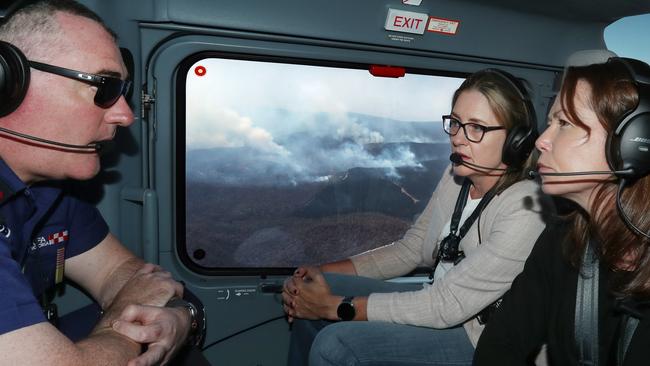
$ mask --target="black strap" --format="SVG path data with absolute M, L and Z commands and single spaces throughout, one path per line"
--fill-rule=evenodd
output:
M 479 204 L 472 213 L 465 221 L 463 225 L 460 229 L 458 236 L 462 239 L 469 230 L 473 223 L 479 216 L 483 210 L 492 199 L 495 195 L 495 190 L 489 190 L 484 196 Z
M 469 191 L 472 184 L 469 179 L 465 179 L 458 196 L 450 224 L 450 233 L 440 243 L 438 250 L 434 259 L 434 263 L 432 276 L 437 266 L 440 261 L 447 262 L 453 262 L 456 266 L 464 257 L 464 253 L 458 249 L 461 240 L 465 235 L 495 194 L 495 190 L 489 190 L 483 197 L 478 205 L 471 214 L 465 221 L 458 232 L 458 226 L 469 195 Z
M 597 366 L 599 362 L 598 303 L 599 262 L 595 252 L 595 244 L 590 240 L 586 248 L 578 280 L 576 296 L 575 321 L 575 335 L 579 353 L 579 365 Z M 626 299 L 618 299 L 619 306 L 624 313 L 621 319 L 617 344 L 616 365 L 621 366 L 624 361 L 627 351 L 640 320 L 641 314 L 625 306 Z
M 617 359 L 616 366 L 622 366 L 624 361 L 627 350 L 630 344 L 635 331 L 639 323 L 639 319 L 625 313 L 623 316 L 621 326 L 622 326 L 622 330 L 619 334 L 618 344 L 617 349 Z
M 450 227 L 450 235 L 456 235 L 461 217 L 468 198 L 470 189 L 472 184 L 469 179 L 464 179 L 464 181 L 458 196 L 454 210 L 451 220 Z
M 578 349 L 579 355 L 578 365 L 598 366 L 598 302 L 599 262 L 595 255 L 593 246 L 590 240 L 585 249 L 580 272 L 578 276 L 575 311 L 575 320 L 574 324 L 576 344 Z

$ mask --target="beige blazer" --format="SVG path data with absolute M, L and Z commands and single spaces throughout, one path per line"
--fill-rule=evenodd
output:
M 537 238 L 545 226 L 544 218 L 551 212 L 548 199 L 544 197 L 538 184 L 533 181 L 520 181 L 492 199 L 459 244 L 467 257 L 446 273 L 444 277 L 430 285 L 426 284 L 422 290 L 402 293 L 377 293 L 369 295 L 367 312 L 369 321 L 381 321 L 437 328 L 446 328 L 463 324 L 473 345 L 477 342 L 483 327 L 474 319 L 477 313 L 502 296 L 510 287 L 512 281 L 523 269 L 524 264 Z M 380 279 L 388 279 L 405 275 L 417 267 L 433 265 L 432 253 L 436 251 L 443 226 L 450 220 L 461 185 L 453 176 L 449 167 L 445 172 L 425 209 L 403 238 L 390 244 L 361 254 L 351 258 L 357 273 L 362 276 Z M 480 224 L 482 245 L 479 245 L 477 228 Z

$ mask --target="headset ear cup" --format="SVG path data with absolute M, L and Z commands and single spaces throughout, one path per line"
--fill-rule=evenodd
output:
M 30 68 L 27 60 L 23 53 L 15 46 L 6 42 L 0 41 L 0 117 L 3 117 L 13 112 L 19 107 L 27 92 L 30 80 Z
M 534 108 L 528 92 L 524 84 L 509 73 L 502 70 L 489 68 L 485 70 L 499 76 L 505 82 L 509 84 L 525 105 L 526 111 L 526 115 L 525 120 L 523 120 L 509 131 L 504 144 L 502 154 L 502 162 L 509 167 L 517 168 L 521 168 L 528 158 L 534 147 L 535 142 L 538 136 L 537 129 L 537 121 Z
M 640 178 L 650 173 L 650 151 L 648 151 L 648 145 L 650 141 L 646 136 L 650 136 L 650 112 L 636 114 L 627 121 L 618 133 L 612 133 L 608 136 L 606 148 L 606 155 L 608 164 L 612 170 L 624 170 L 633 169 L 633 174 L 626 175 L 627 179 L 632 180 Z
M 618 64 L 626 69 L 637 90 L 638 96 L 638 101 L 636 106 L 625 113 L 616 124 L 615 129 L 607 136 L 606 151 L 606 158 L 611 169 L 615 171 L 632 171 L 623 176 L 629 180 L 638 179 L 650 174 L 650 67 L 644 62 L 634 59 L 614 57 L 609 59 L 607 63 Z
M 527 126 L 517 125 L 508 134 L 503 147 L 502 158 L 502 162 L 511 167 L 519 167 L 526 161 L 533 149 L 537 135 L 534 129 Z
M 606 145 L 606 159 L 609 166 L 612 171 L 621 170 L 622 168 L 622 164 L 620 164 L 620 156 L 619 152 L 620 140 L 619 136 L 612 132 L 607 136 Z

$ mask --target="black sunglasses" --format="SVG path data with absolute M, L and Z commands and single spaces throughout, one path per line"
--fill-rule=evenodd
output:
M 94 98 L 94 103 L 101 108 L 108 108 L 115 104 L 121 96 L 127 96 L 130 92 L 132 84 L 131 80 L 122 80 L 118 78 L 87 73 L 51 65 L 33 61 L 28 61 L 30 66 L 35 69 L 45 72 L 55 74 L 77 80 L 97 87 L 97 91 Z

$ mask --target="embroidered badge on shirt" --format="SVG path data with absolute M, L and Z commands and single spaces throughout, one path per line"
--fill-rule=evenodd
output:
M 46 247 L 65 242 L 69 239 L 69 235 L 67 230 L 63 230 L 63 231 L 51 234 L 47 236 L 47 240 L 43 235 L 34 239 L 30 248 L 32 252 L 38 249 Z
M 48 237 L 49 246 L 50 245 L 54 245 L 68 240 L 69 236 L 68 232 L 69 231 L 65 230 L 60 232 L 51 234 Z
M 65 259 L 65 246 L 61 246 L 57 248 L 56 257 L 55 283 L 56 284 L 60 284 L 63 280 L 64 275 Z M 48 237 L 48 241 L 49 245 L 54 245 L 62 243 L 69 239 L 69 235 L 67 230 L 65 230 L 60 232 L 51 234 Z
M 56 285 L 60 284 L 63 280 L 64 275 L 65 259 L 65 247 L 61 247 L 57 249 L 56 260 L 55 283 Z

